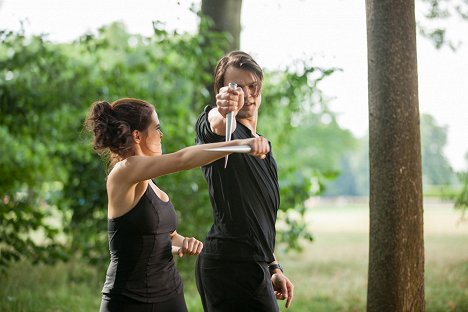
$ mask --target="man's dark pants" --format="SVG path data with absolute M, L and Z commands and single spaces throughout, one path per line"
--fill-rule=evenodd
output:
M 272 312 L 278 312 L 279 310 L 272 286 L 268 266 L 266 262 L 245 261 L 226 261 L 209 258 L 202 254 L 197 258 L 196 269 L 196 282 L 203 306 L 205 312 L 255 311 Z

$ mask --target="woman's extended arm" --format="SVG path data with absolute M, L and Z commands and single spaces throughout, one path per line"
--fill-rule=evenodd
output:
M 204 149 L 229 146 L 248 145 L 252 148 L 250 154 L 264 159 L 269 151 L 270 151 L 268 141 L 262 137 L 248 139 L 236 140 L 226 142 L 214 143 L 198 145 L 187 147 L 173 153 L 156 156 L 132 156 L 121 162 L 120 165 L 115 167 L 112 174 L 122 177 L 121 181 L 126 180 L 128 184 L 135 184 L 139 182 L 172 173 L 197 167 L 208 164 L 231 153 L 229 152 L 219 152 L 207 151 Z

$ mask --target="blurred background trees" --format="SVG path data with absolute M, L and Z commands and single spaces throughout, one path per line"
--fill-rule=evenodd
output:
M 426 196 L 448 196 L 454 191 L 450 188 L 454 186 L 460 187 L 456 172 L 452 168 L 448 160 L 444 154 L 444 149 L 447 143 L 447 127 L 438 124 L 436 120 L 433 116 L 424 113 L 420 115 L 421 145 L 421 151 L 423 171 L 423 188 Z M 361 138 L 353 138 L 356 142 L 349 152 L 341 156 L 340 163 L 340 174 L 336 179 L 327 183 L 326 188 L 325 195 L 330 196 L 344 195 L 357 196 L 368 196 L 369 192 L 369 182 L 368 175 L 364 174 L 368 169 L 368 135 Z
M 198 34 L 189 34 L 166 30 L 162 23 L 154 22 L 154 36 L 146 37 L 129 33 L 122 24 L 115 23 L 102 28 L 97 35 L 85 34 L 72 43 L 52 43 L 42 36 L 27 36 L 22 32 L 0 31 L 0 268 L 23 257 L 35 262 L 51 262 L 79 256 L 96 265 L 107 265 L 106 198 L 105 189 L 106 163 L 93 152 L 88 135 L 83 130 L 83 122 L 90 104 L 99 99 L 112 100 L 128 96 L 142 98 L 154 104 L 161 118 L 165 135 L 164 152 L 171 152 L 194 143 L 194 123 L 203 106 L 211 103 L 212 72 L 216 62 L 232 43 L 233 35 L 215 32 L 216 20 L 201 17 Z M 356 138 L 347 130 L 341 128 L 320 89 L 320 82 L 339 69 L 316 67 L 312 60 L 294 61 L 286 70 L 266 71 L 259 131 L 272 141 L 275 155 L 278 159 L 282 201 L 280 214 L 279 241 L 281 247 L 301 249 L 301 238 L 313 239 L 304 224 L 305 201 L 313 195 L 368 195 L 368 137 Z M 200 169 L 158 178 L 173 201 L 179 216 L 179 231 L 203 238 L 211 222 L 211 210 L 205 183 Z M 430 116 L 422 116 L 423 161 L 425 189 L 431 189 L 431 185 L 448 184 L 460 188 L 465 184 L 458 182 L 443 153 L 447 129 Z
M 199 34 L 192 35 L 166 31 L 159 23 L 154 22 L 154 36 L 148 38 L 128 33 L 123 25 L 116 23 L 101 29 L 97 35 L 86 34 L 72 43 L 60 44 L 49 42 L 40 36 L 27 37 L 22 33 L 3 31 L 0 36 L 0 139 L 2 143 L 0 157 L 0 247 L 2 266 L 24 257 L 34 261 L 50 262 L 80 256 L 95 264 L 107 265 L 106 198 L 105 187 L 106 163 L 92 151 L 88 134 L 83 129 L 83 122 L 90 104 L 99 99 L 113 100 L 128 96 L 142 98 L 154 104 L 162 121 L 162 127 L 165 134 L 164 152 L 171 152 L 194 143 L 194 122 L 204 106 L 211 103 L 208 87 L 211 83 L 211 74 L 206 72 L 206 68 L 214 68 L 216 60 L 224 54 L 223 45 L 227 39 L 223 34 L 208 31 L 209 20 L 201 23 Z M 303 202 L 311 196 L 323 192 L 325 180 L 338 174 L 338 159 L 353 142 L 350 132 L 341 129 L 320 94 L 319 83 L 335 70 L 314 67 L 312 62 L 302 62 L 284 71 L 268 72 L 264 92 L 265 109 L 261 116 L 260 129 L 272 142 L 279 162 L 283 217 L 287 225 L 280 236 L 286 247 L 299 248 L 298 237 L 311 238 L 301 220 L 288 218 L 288 211 L 293 210 L 305 213 Z M 205 183 L 200 170 L 191 170 L 158 179 L 171 197 L 179 214 L 180 232 L 203 237 L 207 231 L 211 221 L 211 210 Z M 313 138 L 314 144 L 308 144 L 308 138 Z
M 64 258 L 77 252 L 94 263 L 101 263 L 106 254 L 106 226 L 105 163 L 92 152 L 87 135 L 81 128 L 91 102 L 100 99 L 112 100 L 129 96 L 143 98 L 154 103 L 163 120 L 163 127 L 167 138 L 166 151 L 172 151 L 193 143 L 193 126 L 199 110 L 205 105 L 208 92 L 203 88 L 211 78 L 203 69 L 211 64 L 221 52 L 214 43 L 205 49 L 200 49 L 200 42 L 207 39 L 208 32 L 192 36 L 169 33 L 155 24 L 155 36 L 148 38 L 128 34 L 120 23 L 101 29 L 98 36 L 85 35 L 71 44 L 53 44 L 40 37 L 27 38 L 22 33 L 2 32 L 1 37 L 0 123 L 1 159 L 1 228 L 0 232 L 2 261 L 16 260 L 22 255 L 33 260 L 51 261 Z M 173 195 L 183 224 L 203 232 L 205 223 L 183 222 L 192 218 L 184 211 L 198 211 L 205 220 L 209 218 L 208 202 L 204 192 L 198 192 L 204 182 L 198 171 L 194 170 L 175 176 L 167 177 L 168 192 Z M 194 191 L 201 196 L 193 196 Z

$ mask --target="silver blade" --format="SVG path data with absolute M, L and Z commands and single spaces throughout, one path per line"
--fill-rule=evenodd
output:
M 224 167 L 226 170 L 228 161 L 228 156 L 229 155 L 225 156 L 225 162 Z
M 231 140 L 232 121 L 232 112 L 231 112 L 226 115 L 226 128 L 225 141 L 227 142 Z M 225 164 L 224 168 L 228 167 L 227 166 L 228 160 L 228 156 L 229 155 L 225 156 Z
M 231 135 L 233 119 L 233 113 L 231 112 L 226 115 L 226 122 L 225 137 L 225 141 L 227 142 L 231 140 Z M 234 89 L 238 86 L 236 85 L 238 84 L 230 82 L 232 83 L 229 83 L 229 87 L 230 89 Z M 224 168 L 228 167 L 227 166 L 228 160 L 228 156 L 229 155 L 225 156 L 225 164 Z
M 248 153 L 251 151 L 251 147 L 247 145 L 241 145 L 237 146 L 232 146 L 215 148 L 211 148 L 205 149 L 206 151 L 221 152 L 243 153 Z

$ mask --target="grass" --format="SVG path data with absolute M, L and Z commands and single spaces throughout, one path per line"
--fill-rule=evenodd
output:
M 0 311 L 8 312 L 31 311 L 98 311 L 99 307 L 98 297 L 96 292 L 101 286 L 102 280 L 97 281 L 95 270 L 82 264 L 66 263 L 58 264 L 54 266 L 40 265 L 34 266 L 26 262 L 22 262 L 17 264 L 10 269 L 7 276 L 2 276 L 0 294 Z
M 303 252 L 284 254 L 278 251 L 278 257 L 285 268 L 285 272 L 295 285 L 295 299 L 289 311 L 305 312 L 310 311 L 342 312 L 365 311 L 367 286 L 368 240 L 368 209 L 366 204 L 332 203 L 320 202 L 312 205 L 309 209 L 310 225 L 315 236 L 315 242 L 305 244 Z M 53 266 L 38 265 L 34 266 L 25 262 L 17 264 L 10 269 L 7 276 L 0 277 L 0 311 L 8 312 L 31 311 L 71 311 L 99 311 L 100 293 L 105 272 L 98 272 L 82 264 L 77 260 L 70 263 Z M 468 311 L 468 223 L 459 223 L 459 213 L 452 208 L 450 204 L 437 202 L 425 204 L 425 274 L 426 312 Z M 187 304 L 191 312 L 202 312 L 195 286 L 192 266 L 192 271 L 183 275 Z M 279 302 L 281 311 L 285 311 L 283 302 Z

